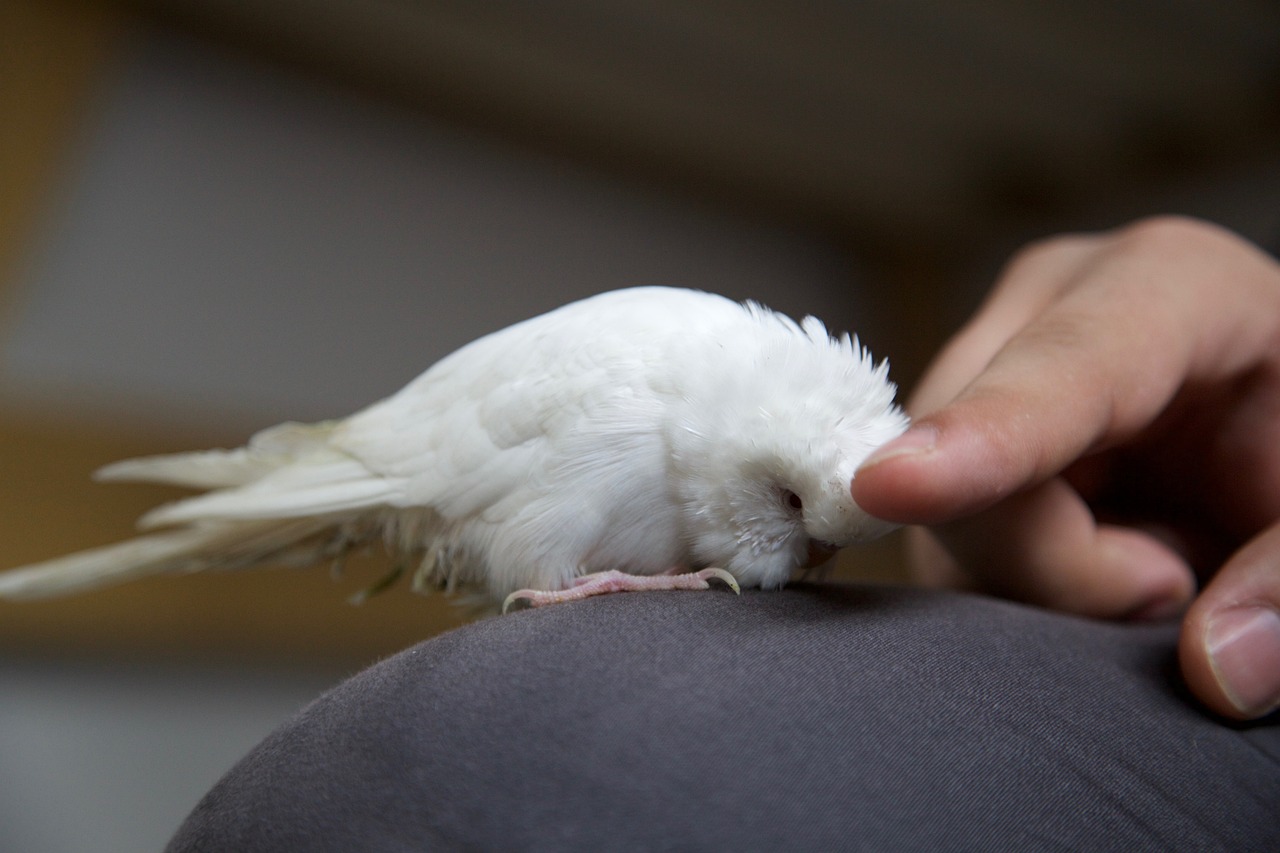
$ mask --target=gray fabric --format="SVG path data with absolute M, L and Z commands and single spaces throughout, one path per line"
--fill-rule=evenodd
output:
M 1237 727 L 1206 716 L 1180 691 L 1173 652 L 1176 627 L 1101 624 L 972 596 L 881 588 L 797 586 L 781 592 L 619 594 L 486 620 L 416 646 L 354 677 L 314 703 L 253 751 L 204 798 L 170 844 L 171 851 L 632 850 L 919 849 L 1280 850 L 1280 718 Z

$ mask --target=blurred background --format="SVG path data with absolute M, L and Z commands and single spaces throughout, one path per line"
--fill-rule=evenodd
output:
M 141 511 L 178 493 L 154 487 L 90 484 L 95 467 L 130 455 L 242 443 L 252 431 L 283 420 L 338 417 L 395 390 L 439 357 L 476 336 L 590 292 L 641 284 L 675 284 L 752 298 L 859 333 L 908 390 L 934 350 L 974 307 L 1009 253 L 1028 240 L 1065 230 L 1104 228 L 1159 211 L 1204 215 L 1272 246 L 1280 232 L 1280 7 L 1268 0 L 1080 0 L 1027 4 L 1003 0 L 876 0 L 859 3 L 676 2 L 315 0 L 0 1 L 0 569 L 123 538 Z M 335 582 L 324 569 L 158 579 L 60 601 L 0 606 L 0 848 L 29 851 L 158 849 L 204 791 L 250 746 L 322 689 L 376 659 L 464 621 L 449 603 L 396 590 L 355 608 L 344 601 L 386 567 L 370 558 Z M 885 581 L 899 575 L 895 539 L 850 556 L 846 573 Z

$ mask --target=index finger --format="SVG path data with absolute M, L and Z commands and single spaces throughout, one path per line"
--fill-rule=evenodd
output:
M 1159 220 L 1131 227 L 1098 249 L 1081 278 L 1008 341 L 956 397 L 917 421 L 912 429 L 874 454 L 858 472 L 853 482 L 854 500 L 871 515 L 897 522 L 934 524 L 979 512 L 1008 495 L 1051 478 L 1081 456 L 1131 438 L 1152 422 L 1186 383 L 1222 381 L 1257 364 L 1275 343 L 1280 312 L 1280 275 L 1273 261 L 1245 242 L 1215 227 L 1181 220 Z

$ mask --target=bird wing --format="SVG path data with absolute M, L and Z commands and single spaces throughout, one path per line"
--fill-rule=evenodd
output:
M 463 518 L 493 512 L 497 506 L 520 506 L 519 496 L 542 493 L 553 485 L 543 480 L 547 464 L 594 413 L 616 405 L 620 400 L 652 398 L 650 382 L 664 342 L 691 300 L 701 305 L 704 299 L 731 304 L 721 298 L 679 289 L 643 288 L 609 293 L 577 302 L 480 339 L 450 355 L 393 396 L 353 416 L 336 428 L 332 443 L 383 476 L 403 481 L 403 505 L 432 507 L 447 518 Z

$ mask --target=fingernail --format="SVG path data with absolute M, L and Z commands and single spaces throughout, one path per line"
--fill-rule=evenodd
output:
M 1206 630 L 1206 645 L 1212 670 L 1225 695 L 1240 712 L 1252 716 L 1259 716 L 1280 706 L 1280 613 L 1271 608 L 1256 606 L 1230 609 L 1212 618 Z
M 861 465 L 859 471 L 893 458 L 924 453 L 933 450 L 936 446 L 938 435 L 937 428 L 927 424 L 910 427 L 905 433 L 883 445 L 870 455 Z

